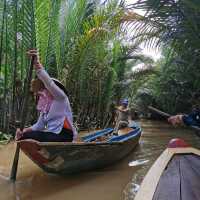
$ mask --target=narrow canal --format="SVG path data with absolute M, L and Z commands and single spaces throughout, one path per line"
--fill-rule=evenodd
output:
M 5 146 L 0 146 L 0 200 L 58 200 L 56 199 L 65 200 L 133 200 L 135 193 L 138 189 L 142 179 L 155 160 L 166 147 L 169 140 L 177 137 L 185 139 L 187 142 L 195 147 L 200 148 L 200 138 L 194 134 L 193 130 L 181 128 L 175 128 L 164 122 L 152 121 L 140 121 L 143 131 L 139 146 L 127 157 L 118 163 L 107 168 L 90 172 L 64 177 L 49 175 L 45 173 L 28 159 L 22 152 L 20 156 L 17 180 L 15 184 L 11 183 L 8 178 L 9 177 L 10 169 L 15 148 L 13 142 Z

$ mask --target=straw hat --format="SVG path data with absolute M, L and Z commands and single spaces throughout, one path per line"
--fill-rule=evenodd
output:
M 33 79 L 31 83 L 31 91 L 35 93 L 36 93 L 40 90 L 45 88 L 45 85 L 44 84 L 40 79 L 36 78 L 37 79 Z M 66 89 L 62 83 L 57 79 L 53 78 L 51 78 L 58 87 L 67 95 L 68 95 L 68 93 Z

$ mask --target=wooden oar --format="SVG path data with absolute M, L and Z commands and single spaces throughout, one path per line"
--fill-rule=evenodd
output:
M 164 117 L 168 119 L 170 116 L 173 116 L 160 110 L 151 106 L 148 106 L 148 109 Z M 188 126 L 191 128 L 199 132 L 200 131 L 200 127 L 194 126 Z
M 28 103 L 29 95 L 30 85 L 32 77 L 33 66 L 35 57 L 33 56 L 31 60 L 31 63 L 29 69 L 28 75 L 26 81 L 24 85 L 24 100 L 22 106 L 20 117 L 21 121 L 20 122 L 20 130 L 23 131 L 25 124 L 27 115 L 28 107 Z M 18 142 L 16 148 L 16 149 L 13 162 L 10 176 L 10 180 L 15 181 L 16 179 L 17 170 L 19 157 L 20 149 Z
M 148 109 L 166 118 L 169 118 L 171 115 L 160 110 L 151 106 L 148 106 Z

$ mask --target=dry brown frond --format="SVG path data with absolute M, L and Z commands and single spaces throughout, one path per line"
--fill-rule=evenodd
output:
M 138 14 L 132 11 L 127 11 L 124 16 L 121 17 L 121 23 L 128 22 L 139 21 L 144 19 L 144 16 Z

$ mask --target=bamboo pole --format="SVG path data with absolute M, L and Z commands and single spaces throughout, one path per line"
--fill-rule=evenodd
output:
M 22 132 L 25 125 L 27 113 L 28 108 L 27 110 L 28 100 L 30 95 L 29 93 L 30 85 L 32 77 L 32 73 L 33 69 L 34 59 L 36 57 L 32 57 L 31 62 L 29 69 L 28 76 L 24 85 L 24 93 L 25 95 L 22 107 L 21 114 L 20 119 L 21 117 L 20 127 L 20 129 Z M 20 151 L 20 147 L 18 143 L 17 144 L 16 149 L 13 162 L 11 171 L 10 180 L 15 181 L 16 179 L 17 170 L 18 166 L 19 155 Z
M 148 109 L 166 118 L 169 118 L 171 115 L 160 110 L 151 106 L 148 106 Z
M 169 118 L 171 116 L 173 116 L 160 110 L 151 106 L 148 106 L 148 109 L 166 118 Z M 189 127 L 198 132 L 200 132 L 200 127 L 196 126 L 192 126 L 190 125 Z
M 28 102 L 30 94 L 29 93 L 31 80 L 32 78 L 32 74 L 34 62 L 35 56 L 32 56 L 31 61 L 29 67 L 24 85 L 24 97 L 20 115 L 20 129 L 22 132 L 25 125 L 27 115 L 28 111 Z M 16 149 L 10 175 L 10 180 L 15 181 L 16 179 L 18 164 L 20 149 L 20 147 L 18 143 L 17 144 Z M 32 36 L 30 47 L 33 48 L 36 46 L 36 38 L 35 25 L 34 6 L 34 0 L 31 4 L 32 8 L 32 13 L 31 11 L 32 17 L 32 21 L 31 26 L 32 32 L 31 36 Z

